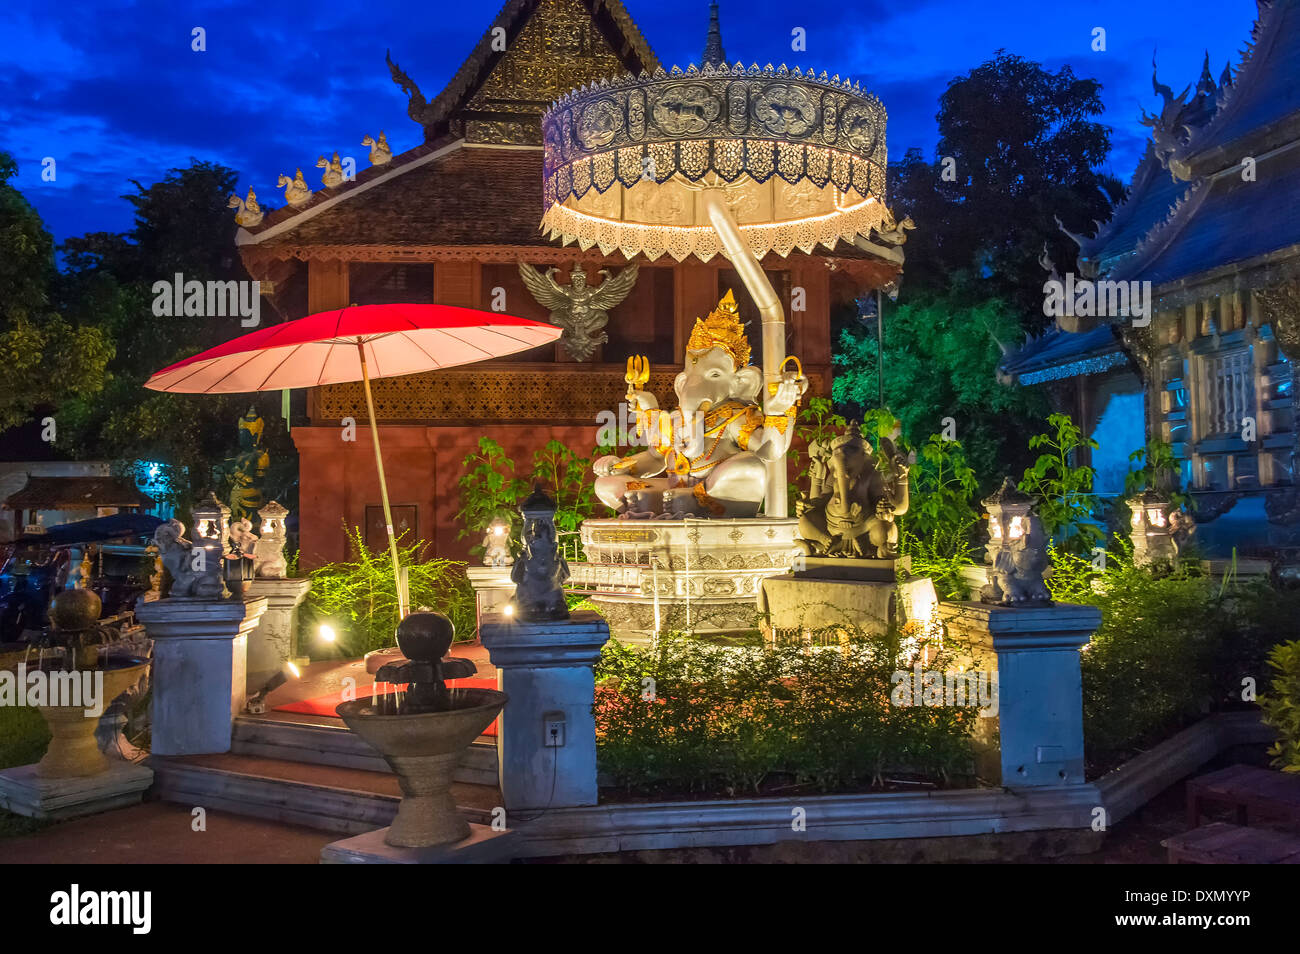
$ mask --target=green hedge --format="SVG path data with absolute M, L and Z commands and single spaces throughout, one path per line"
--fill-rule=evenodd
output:
M 811 651 L 798 647 L 772 649 L 712 646 L 679 634 L 662 637 L 653 650 L 610 643 L 597 666 L 596 718 L 599 765 L 606 777 L 624 793 L 670 795 L 686 792 L 727 795 L 753 795 L 778 784 L 827 791 L 880 785 L 888 774 L 919 776 L 944 785 L 958 779 L 968 784 L 973 773 L 971 729 L 978 717 L 976 708 L 902 707 L 891 704 L 891 674 L 905 667 L 896 637 L 850 639 L 843 647 Z M 931 654 L 926 670 L 943 670 L 951 660 Z
M 1195 565 L 1164 575 L 1133 566 L 1125 554 L 1108 556 L 1105 572 L 1096 572 L 1090 562 L 1067 554 L 1053 554 L 1054 570 L 1048 584 L 1057 599 L 1096 605 L 1102 610 L 1102 624 L 1081 657 L 1085 748 L 1091 776 L 1095 776 L 1159 742 L 1212 711 L 1252 707 L 1251 684 L 1261 693 L 1271 680 L 1265 659 L 1273 645 L 1300 635 L 1300 590 L 1278 590 L 1263 582 L 1224 581 L 1201 575 Z

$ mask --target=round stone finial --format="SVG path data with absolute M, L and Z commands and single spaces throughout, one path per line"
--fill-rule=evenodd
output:
M 91 629 L 100 617 L 102 610 L 102 600 L 92 589 L 64 589 L 52 601 L 49 612 L 50 621 L 56 629 L 64 631 L 78 631 Z
M 416 612 L 410 614 L 399 623 L 397 630 L 397 642 L 406 659 L 414 661 L 436 663 L 447 653 L 453 641 L 455 633 L 454 625 L 446 615 L 435 612 Z

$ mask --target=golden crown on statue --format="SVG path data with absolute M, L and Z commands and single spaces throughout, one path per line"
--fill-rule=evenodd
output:
M 697 319 L 687 344 L 687 352 L 719 347 L 728 352 L 737 369 L 748 365 L 751 354 L 751 348 L 739 318 L 739 312 L 732 291 L 728 290 L 714 310 L 704 319 Z

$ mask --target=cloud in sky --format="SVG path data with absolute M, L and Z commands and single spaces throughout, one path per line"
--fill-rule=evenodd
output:
M 147 184 L 196 156 L 240 169 L 240 191 L 251 185 L 275 204 L 275 176 L 300 168 L 316 184 L 315 157 L 337 151 L 367 165 L 360 137 L 385 129 L 396 153 L 423 140 L 383 62 L 386 48 L 431 98 L 451 78 L 500 8 L 501 0 L 466 0 L 460 4 L 339 0 L 313 5 L 237 0 L 192 6 L 176 2 L 106 0 L 90 5 L 12 0 L 0 17 L 0 148 L 12 152 L 21 166 L 17 183 L 58 237 L 130 227 L 130 207 L 120 199 L 132 178 Z M 1253 0 L 1189 0 L 1173 11 L 1161 0 L 1106 0 L 1050 5 L 1024 0 L 999 0 L 982 6 L 951 0 L 777 3 L 772 0 L 721 0 L 723 39 L 729 59 L 822 69 L 860 80 L 881 97 L 889 111 L 889 150 L 896 159 L 912 145 L 933 152 L 937 99 L 949 81 L 1003 50 L 1101 80 L 1114 144 L 1110 170 L 1127 179 L 1146 141 L 1137 111 L 1155 105 L 1149 82 L 1152 50 L 1158 46 L 1161 77 L 1178 89 L 1196 78 L 1207 46 L 1216 78 L 1225 61 L 1236 63 L 1256 13 Z M 705 0 L 624 0 L 642 32 L 665 65 L 699 60 L 708 17 Z M 1090 50 L 1093 27 L 1107 30 L 1107 52 Z M 206 53 L 191 50 L 191 29 L 206 29 Z M 792 29 L 806 30 L 807 52 L 791 51 Z M 42 182 L 41 160 L 56 159 L 57 180 Z

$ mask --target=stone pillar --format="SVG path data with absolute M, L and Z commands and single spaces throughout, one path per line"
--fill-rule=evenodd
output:
M 303 578 L 290 579 L 254 579 L 248 583 L 247 594 L 254 598 L 265 597 L 267 602 L 266 611 L 248 638 L 246 686 L 249 694 L 256 692 L 294 655 L 294 643 L 298 620 L 298 608 L 310 589 L 310 580 Z
M 1001 782 L 1004 787 L 1015 788 L 1078 784 L 1084 782 L 1084 752 L 1080 652 L 1101 623 L 1101 611 L 1094 606 L 1062 604 L 1038 608 L 1009 608 L 973 602 L 939 604 L 949 631 L 991 645 L 997 661 Z
M 480 637 L 498 671 L 499 687 L 510 697 L 500 719 L 497 738 L 500 787 L 508 810 L 588 806 L 597 804 L 593 668 L 609 635 L 608 625 L 596 612 L 578 611 L 565 621 L 518 622 L 504 615 L 489 615 L 482 620 Z M 562 745 L 548 745 L 552 723 L 562 723 Z
M 156 755 L 182 755 L 224 753 L 230 750 L 232 721 L 246 706 L 246 674 L 248 637 L 268 607 L 266 597 L 213 601 L 171 598 L 136 605 L 136 615 L 154 642 L 151 751 Z
M 483 566 L 469 565 L 466 572 L 469 582 L 475 593 L 476 605 L 476 621 L 480 630 L 486 616 L 501 613 L 514 596 L 515 585 L 510 578 L 512 566 Z

